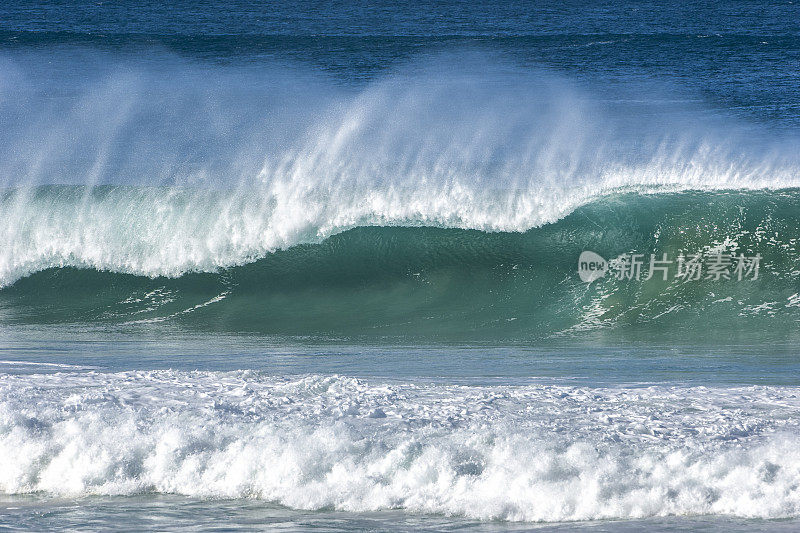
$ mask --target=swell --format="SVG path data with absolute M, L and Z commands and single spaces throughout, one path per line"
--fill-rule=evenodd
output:
M 540 339 L 584 332 L 614 333 L 666 331 L 671 335 L 707 336 L 709 330 L 728 335 L 794 334 L 786 325 L 800 318 L 800 254 L 800 190 L 787 189 L 774 191 L 693 191 L 655 194 L 621 193 L 603 197 L 580 207 L 558 221 L 522 232 L 487 231 L 427 226 L 361 226 L 320 240 L 260 254 L 237 254 L 238 264 L 171 277 L 125 272 L 124 267 L 98 268 L 75 261 L 33 273 L 0 291 L 4 323 L 169 324 L 206 331 L 251 332 L 284 335 L 360 336 L 439 340 Z M 619 280 L 611 275 L 587 285 L 579 279 L 576 261 L 583 250 L 592 250 L 607 259 L 630 253 L 676 256 L 721 253 L 762 257 L 758 279 L 685 281 L 681 279 Z

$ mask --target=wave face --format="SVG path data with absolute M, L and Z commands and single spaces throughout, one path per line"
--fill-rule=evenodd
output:
M 619 331 L 662 328 L 705 336 L 710 326 L 723 332 L 786 331 L 785 322 L 798 319 L 798 248 L 800 240 L 800 191 L 732 191 L 610 195 L 583 206 L 556 222 L 523 232 L 499 232 L 429 227 L 358 227 L 313 244 L 301 244 L 262 255 L 231 246 L 237 234 L 212 230 L 220 217 L 234 225 L 261 224 L 257 209 L 232 208 L 227 193 L 204 193 L 205 205 L 172 190 L 116 188 L 96 189 L 87 194 L 81 188 L 41 188 L 25 199 L 27 217 L 48 216 L 49 231 L 34 223 L 27 224 L 38 232 L 24 242 L 38 258 L 30 263 L 41 269 L 0 292 L 6 323 L 149 324 L 167 322 L 208 331 L 256 332 L 283 335 L 358 335 L 456 340 L 545 338 L 583 331 Z M 687 281 L 670 274 L 668 279 L 622 280 L 610 275 L 587 285 L 580 280 L 577 269 L 578 256 L 589 249 L 608 259 L 631 253 L 677 256 L 720 253 L 762 257 L 758 278 Z M 154 275 L 170 260 L 167 250 L 195 262 L 193 272 L 169 271 L 175 278 Z M 191 247 L 192 242 L 220 249 L 199 273 L 201 252 Z M 154 233 L 158 225 L 184 228 L 185 233 Z M 163 249 L 141 240 L 148 237 L 163 239 Z M 6 204 L 20 203 L 17 191 L 5 197 Z M 66 226 L 66 219 L 87 216 L 83 223 Z M 6 261 L 25 254 L 6 255 Z
M 796 445 L 800 409 L 796 387 L 709 388 L 660 385 L 643 388 L 587 388 L 554 385 L 462 386 L 431 383 L 375 383 L 335 376 L 269 377 L 250 371 L 228 373 L 210 372 L 144 371 L 110 374 L 82 373 L 0 376 L 0 453 L 6 465 L 0 471 L 0 491 L 7 493 L 43 492 L 54 495 L 173 493 L 206 498 L 255 497 L 295 508 L 358 511 L 395 509 L 487 519 L 551 521 L 710 514 L 770 518 L 800 515 L 800 458 Z

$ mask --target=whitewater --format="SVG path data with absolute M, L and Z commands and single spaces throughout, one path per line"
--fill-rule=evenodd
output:
M 543 383 L 486 386 L 446 384 L 434 381 L 409 383 L 314 375 L 282 378 L 251 371 L 227 372 L 144 371 L 109 373 L 62 372 L 43 376 L 4 375 L 0 381 L 0 449 L 5 465 L 0 476 L 0 490 L 7 493 L 47 493 L 60 496 L 127 495 L 154 492 L 208 498 L 256 498 L 300 509 L 335 509 L 355 512 L 400 509 L 414 512 L 517 521 L 554 521 L 715 514 L 754 518 L 792 518 L 800 512 L 800 459 L 795 444 L 800 428 L 800 391 L 795 387 L 757 386 L 726 388 L 671 385 L 591 388 Z

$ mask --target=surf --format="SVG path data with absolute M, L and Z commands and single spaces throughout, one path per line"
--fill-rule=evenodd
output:
M 775 519 L 796 517 L 800 511 L 796 487 L 800 460 L 795 446 L 799 408 L 796 387 L 755 386 L 722 388 L 665 384 L 637 387 L 584 387 L 543 383 L 485 386 L 448 384 L 425 380 L 412 382 L 315 375 L 278 377 L 250 370 L 229 372 L 145 371 L 0 375 L 0 450 L 10 466 L 0 471 L 0 491 L 7 494 L 70 498 L 106 495 L 178 494 L 204 500 L 243 498 L 272 502 L 295 509 L 365 512 L 393 509 L 476 519 L 542 522 L 723 514 L 733 517 Z M 781 417 L 765 416 L 762 405 L 774 405 Z

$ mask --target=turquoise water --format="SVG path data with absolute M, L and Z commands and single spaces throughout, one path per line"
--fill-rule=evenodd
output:
M 338 2 L 323 7 L 274 3 L 100 4 L 21 2 L 0 10 L 0 527 L 12 530 L 156 529 L 417 530 L 795 530 L 800 512 L 800 390 L 796 326 L 800 316 L 800 163 L 797 4 L 576 2 L 567 4 L 421 2 L 405 4 Z M 587 283 L 579 276 L 579 256 L 594 251 L 606 275 Z M 641 272 L 624 276 L 622 260 L 640 257 Z M 703 266 L 696 277 L 683 271 L 691 257 Z M 713 261 L 729 261 L 715 277 Z M 647 274 L 664 257 L 669 267 Z

